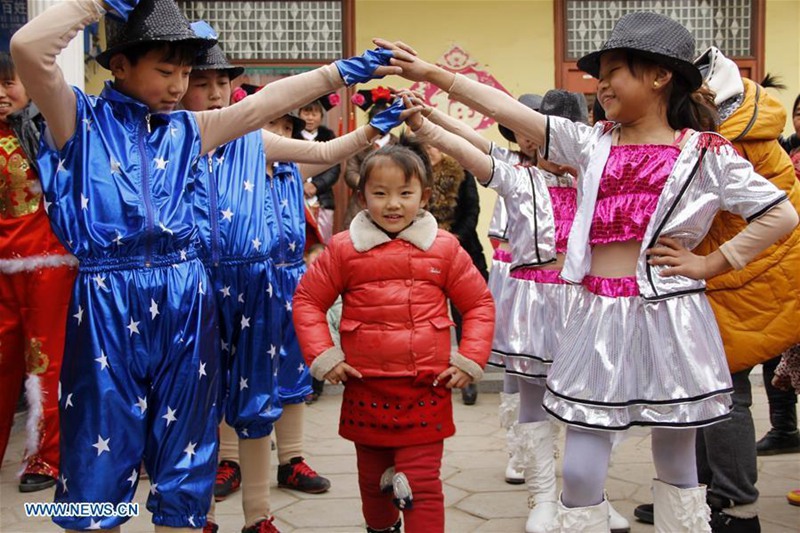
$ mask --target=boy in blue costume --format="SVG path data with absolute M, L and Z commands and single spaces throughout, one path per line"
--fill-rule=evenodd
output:
M 60 400 L 62 426 L 61 465 L 56 494 L 57 502 L 130 502 L 136 489 L 139 462 L 144 458 L 152 482 L 148 502 L 157 531 L 167 528 L 188 530 L 205 524 L 216 466 L 216 405 L 220 388 L 217 321 L 204 267 L 197 257 L 197 229 L 193 212 L 194 192 L 204 154 L 315 97 L 352 83 L 393 72 L 394 68 L 381 68 L 391 56 L 373 51 L 275 84 L 272 90 L 229 109 L 202 113 L 172 112 L 185 91 L 195 54 L 214 44 L 214 35 L 197 36 L 172 0 L 109 0 L 101 4 L 88 0 L 75 0 L 55 5 L 18 30 L 10 46 L 20 77 L 48 123 L 39 160 L 46 207 L 56 236 L 79 260 L 79 273 L 72 296 Z M 108 49 L 97 58 L 115 77 L 98 98 L 68 86 L 54 59 L 82 27 L 99 19 L 108 8 L 118 20 L 107 20 Z M 55 517 L 60 526 L 72 529 L 116 529 L 126 516 Z

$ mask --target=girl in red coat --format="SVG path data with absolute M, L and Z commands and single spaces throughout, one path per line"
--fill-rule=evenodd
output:
M 455 433 L 450 391 L 481 379 L 490 352 L 494 323 L 494 305 L 484 280 L 454 236 L 438 228 L 434 217 L 422 209 L 430 196 L 430 166 L 423 151 L 402 144 L 385 146 L 369 156 L 363 163 L 357 195 L 366 209 L 354 218 L 349 231 L 337 234 L 300 283 L 294 299 L 294 323 L 304 356 L 314 377 L 345 385 L 340 421 L 340 435 L 355 442 L 363 512 L 369 532 L 400 532 L 399 508 L 404 510 L 406 532 L 444 532 L 444 500 L 439 476 L 444 439 Z M 326 311 L 342 294 L 341 349 L 333 344 L 326 321 Z M 450 299 L 463 316 L 463 337 L 458 349 L 451 347 L 451 321 L 446 300 Z

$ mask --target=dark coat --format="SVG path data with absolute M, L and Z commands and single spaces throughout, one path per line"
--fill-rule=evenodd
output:
M 341 170 L 341 165 L 337 164 L 310 179 L 317 189 L 317 196 L 321 208 L 333 210 L 335 206 L 333 192 L 332 188 L 338 180 Z M 337 138 L 332 130 L 324 126 L 319 126 L 317 136 L 315 141 L 324 142 Z M 295 133 L 294 137 L 301 140 L 304 139 L 299 131 Z

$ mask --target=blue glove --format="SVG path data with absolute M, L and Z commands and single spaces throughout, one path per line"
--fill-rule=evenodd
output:
M 127 21 L 130 14 L 138 4 L 140 0 L 104 0 L 105 5 L 108 7 L 108 15 L 123 22 Z
M 397 98 L 389 107 L 378 113 L 370 120 L 369 124 L 385 135 L 394 128 L 400 125 L 403 121 L 399 118 L 401 113 L 406 109 L 401 98 Z
M 214 29 L 204 20 L 200 20 L 195 22 L 191 23 L 191 29 L 199 38 L 214 41 L 218 41 L 218 36 Z
M 392 51 L 386 49 L 378 48 L 379 49 L 365 51 L 361 56 L 356 56 L 346 59 L 338 60 L 334 62 L 344 82 L 348 86 L 380 78 L 383 76 L 374 76 L 374 72 L 378 67 L 389 65 L 389 61 L 393 56 Z

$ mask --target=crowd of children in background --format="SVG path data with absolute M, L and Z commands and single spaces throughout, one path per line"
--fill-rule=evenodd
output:
M 663 15 L 636 12 L 620 19 L 601 49 L 579 59 L 578 66 L 599 80 L 592 125 L 584 96 L 559 90 L 515 98 L 423 60 L 407 44 L 376 39 L 377 49 L 260 87 L 237 83 L 244 69 L 229 62 L 208 23 L 187 21 L 173 0 L 77 0 L 56 4 L 14 34 L 11 55 L 0 53 L 0 381 L 0 455 L 5 451 L 23 376 L 30 414 L 21 492 L 55 487 L 56 502 L 128 502 L 143 474 L 151 478 L 148 502 L 156 531 L 218 531 L 214 504 L 241 487 L 244 533 L 277 531 L 270 506 L 270 460 L 273 441 L 278 454 L 278 486 L 315 494 L 331 487 L 303 458 L 304 403 L 318 399 L 324 381 L 344 385 L 338 433 L 355 444 L 363 514 L 368 532 L 445 532 L 441 470 L 444 439 L 455 434 L 451 388 L 463 389 L 464 403 L 474 403 L 486 363 L 505 371 L 500 418 L 508 433 L 507 482 L 525 483 L 530 497 L 526 533 L 630 531 L 628 521 L 609 504 L 604 489 L 612 447 L 627 428 L 644 425 L 652 430 L 654 503 L 635 510 L 659 532 L 758 531 L 755 454 L 800 451 L 795 408 L 800 381 L 796 294 L 799 274 L 800 141 L 780 137 L 786 113 L 762 85 L 740 76 L 736 65 L 713 47 L 696 59 L 694 39 L 684 27 Z M 337 138 L 324 124 L 333 91 L 389 75 L 430 83 L 495 121 L 517 152 L 501 147 L 407 91 L 359 90 L 352 101 L 367 112 L 368 124 Z M 79 30 L 105 16 L 107 46 L 97 59 L 114 77 L 97 97 L 67 85 L 54 60 Z M 764 362 L 773 428 L 756 446 L 749 371 Z M 499 193 L 490 231 L 494 252 L 489 271 L 475 230 L 479 211 L 476 181 Z M 333 188 L 345 162 L 352 197 L 344 231 L 333 235 Z M 118 531 L 124 516 L 54 517 L 66 529 Z M 558 422 L 567 428 L 561 492 L 557 488 L 554 451 Z M 767 309 L 753 303 L 759 290 L 787 296 Z M 800 96 L 793 109 L 794 128 L 800 133 Z M 740 320 L 745 305 L 755 322 Z M 407 135 L 390 133 L 405 122 Z

